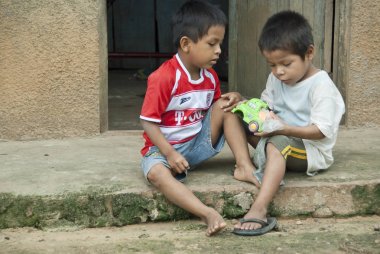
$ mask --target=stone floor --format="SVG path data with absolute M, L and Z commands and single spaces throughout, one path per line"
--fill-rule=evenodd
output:
M 142 128 L 139 121 L 139 115 L 145 94 L 146 86 L 146 81 L 142 75 L 138 75 L 138 70 L 109 70 L 109 94 L 108 98 L 109 108 L 109 130 L 138 130 Z

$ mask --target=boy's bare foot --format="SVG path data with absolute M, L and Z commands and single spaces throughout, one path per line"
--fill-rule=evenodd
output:
M 266 213 L 266 211 L 262 211 L 252 210 L 254 211 L 249 211 L 244 217 L 244 219 L 257 219 L 267 222 Z M 258 229 L 262 227 L 262 225 L 257 223 L 251 222 L 246 222 L 242 224 L 239 221 L 234 227 L 235 229 L 246 230 L 253 230 Z
M 260 184 L 256 178 L 253 174 L 253 173 L 255 170 L 254 168 L 248 169 L 241 167 L 235 166 L 234 172 L 233 175 L 236 180 L 252 183 L 257 187 L 259 188 L 260 186 Z
M 204 219 L 203 217 L 203 221 L 207 224 L 208 227 L 206 231 L 206 236 L 211 236 L 225 228 L 227 224 L 226 223 L 222 217 L 218 212 L 211 208 L 210 207 L 210 211 Z

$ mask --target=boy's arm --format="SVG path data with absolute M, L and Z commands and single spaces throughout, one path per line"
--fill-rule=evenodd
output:
M 316 125 L 311 125 L 303 127 L 296 126 L 284 125 L 284 129 L 276 131 L 269 133 L 263 132 L 259 133 L 259 132 L 254 133 L 255 136 L 264 137 L 268 137 L 276 135 L 282 135 L 295 137 L 304 139 L 315 140 L 323 139 L 325 136 Z
M 185 158 L 173 148 L 173 147 L 166 139 L 162 133 L 157 123 L 151 122 L 144 120 L 140 119 L 143 128 L 146 133 L 149 137 L 153 144 L 157 146 L 162 154 L 166 157 L 169 164 L 172 170 L 178 173 L 185 172 L 189 168 L 189 164 Z
M 277 132 L 280 132 L 276 135 L 282 135 L 295 137 L 304 139 L 315 140 L 323 139 L 325 136 L 316 125 L 312 124 L 313 125 L 305 126 L 306 127 L 293 126 L 285 125 L 284 129 Z
M 306 126 L 301 127 L 299 126 L 294 126 L 288 125 L 283 122 L 282 121 L 283 127 L 283 129 L 269 133 L 261 132 L 263 133 L 254 133 L 255 136 L 266 137 L 277 135 L 282 135 L 295 137 L 304 139 L 315 140 L 323 139 L 325 136 L 321 131 L 317 125 L 313 124 Z M 272 112 L 270 114 L 271 118 L 275 119 L 276 120 L 281 120 L 277 115 Z

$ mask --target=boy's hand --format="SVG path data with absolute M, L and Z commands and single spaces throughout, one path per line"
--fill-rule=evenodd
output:
M 221 95 L 221 98 L 225 100 L 225 104 L 224 102 L 221 107 L 224 111 L 231 111 L 237 104 L 243 100 L 242 96 L 237 92 L 231 92 Z
M 279 130 L 271 132 L 255 132 L 254 135 L 260 137 L 270 137 L 275 135 L 279 135 L 283 134 L 285 128 L 286 130 L 287 126 L 273 111 L 269 111 L 269 114 L 267 114 L 266 119 L 266 120 L 270 119 L 277 120 L 281 121 L 284 127 L 284 129 Z
M 175 150 L 174 150 L 167 155 L 167 160 L 171 168 L 171 170 L 177 173 L 182 173 L 189 169 L 189 164 L 185 158 L 178 152 Z

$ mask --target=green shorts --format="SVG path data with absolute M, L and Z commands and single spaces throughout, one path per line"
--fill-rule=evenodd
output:
M 280 152 L 283 156 L 286 161 L 286 166 L 287 170 L 301 172 L 307 172 L 307 155 L 305 147 L 303 142 L 301 138 L 290 137 L 282 135 L 279 135 L 268 138 L 267 143 L 272 143 Z

